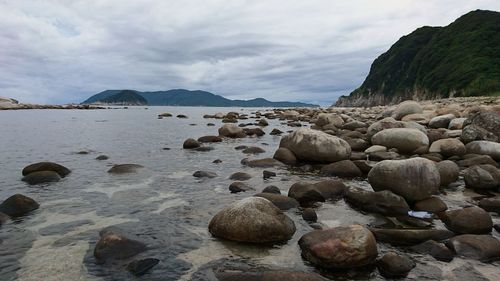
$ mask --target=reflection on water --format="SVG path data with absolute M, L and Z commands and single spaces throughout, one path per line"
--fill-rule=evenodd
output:
M 227 188 L 231 182 L 228 178 L 234 172 L 243 171 L 253 176 L 247 183 L 258 191 L 269 185 L 274 185 L 286 192 L 293 183 L 300 180 L 320 180 L 314 176 L 301 176 L 282 169 L 275 178 L 263 180 L 262 169 L 245 167 L 240 164 L 242 158 L 249 157 L 233 147 L 240 145 L 259 146 L 267 151 L 257 157 L 271 157 L 279 143 L 280 137 L 267 134 L 261 138 L 232 139 L 209 145 L 216 149 L 208 152 L 184 151 L 182 145 L 184 139 L 216 134 L 221 120 L 202 119 L 203 114 L 213 114 L 220 111 L 240 111 L 240 108 L 199 108 L 151 107 L 147 110 L 139 108 L 88 111 L 56 110 L 0 111 L 0 157 L 0 200 L 18 192 L 32 197 L 41 204 L 40 209 L 23 218 L 8 222 L 0 228 L 0 280 L 189 280 L 193 273 L 207 263 L 223 258 L 243 258 L 253 263 L 316 271 L 302 261 L 297 243 L 299 238 L 312 229 L 294 209 L 286 212 L 297 225 L 297 231 L 291 240 L 284 244 L 271 247 L 260 247 L 218 240 L 211 237 L 207 229 L 208 223 L 214 214 L 225 206 L 252 193 L 230 194 Z M 148 250 L 136 258 L 157 258 L 161 262 L 143 279 L 134 277 L 120 265 L 104 266 L 95 264 L 92 253 L 100 230 L 111 225 L 117 225 L 147 244 Z M 418 266 L 409 276 L 409 280 L 434 279 L 454 279 L 453 270 L 469 266 L 491 280 L 499 275 L 498 265 L 480 263 L 458 259 L 449 264 L 436 261 L 427 256 L 417 256 Z M 71 169 L 73 173 L 59 182 L 43 186 L 28 186 L 20 180 L 22 168 L 28 164 L 44 160 L 57 162 Z M 355 223 L 368 224 L 379 220 L 376 216 L 355 211 L 342 201 L 324 203 L 317 211 L 319 220 L 325 226 L 335 226 Z M 112 164 L 135 163 L 146 167 L 137 173 L 125 175 L 111 175 L 106 172 Z M 465 198 L 459 189 L 442 198 L 451 206 L 463 204 Z M 197 179 L 191 176 L 197 170 L 215 171 L 218 176 L 211 179 Z M 156 115 L 163 112 L 189 115 L 188 119 L 166 118 L 159 120 Z M 285 131 L 291 129 L 280 124 L 280 120 L 269 120 L 270 126 L 263 128 L 268 134 L 275 127 Z M 376 280 L 381 278 L 376 270 L 360 277 Z M 366 182 L 348 182 L 353 185 L 369 188 Z M 94 158 L 102 154 L 109 156 L 108 160 L 98 161 Z M 379 245 L 382 252 L 389 251 L 388 245 Z M 217 123 L 215 127 L 206 126 L 207 122 Z M 220 164 L 211 163 L 216 159 L 222 159 Z M 75 154 L 86 150 L 90 154 Z M 351 275 L 340 275 L 335 278 L 344 278 Z

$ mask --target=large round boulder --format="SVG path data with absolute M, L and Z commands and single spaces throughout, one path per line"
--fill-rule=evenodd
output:
M 264 192 L 254 195 L 255 196 L 264 198 L 268 200 L 280 209 L 282 210 L 286 210 L 299 207 L 299 205 L 298 201 L 290 197 L 279 194 L 277 194 Z
M 317 126 L 322 127 L 330 124 L 338 128 L 342 126 L 344 122 L 342 118 L 338 115 L 334 113 L 320 113 L 317 118 L 316 122 L 315 123 Z
M 0 212 L 12 217 L 16 217 L 24 215 L 30 212 L 39 208 L 39 204 L 33 199 L 28 197 L 21 194 L 15 194 L 4 201 L 0 205 Z
M 346 192 L 344 197 L 347 202 L 355 207 L 364 211 L 379 213 L 383 215 L 390 216 L 407 215 L 410 209 L 404 198 L 387 190 L 376 192 L 364 190 L 356 187 L 351 187 Z
M 360 225 L 351 225 L 322 230 L 318 230 L 308 233 L 301 237 L 298 243 L 301 249 L 303 257 L 312 264 L 319 267 L 331 269 L 353 268 L 372 264 L 375 260 L 378 254 L 377 243 L 372 233 L 367 229 Z
M 437 163 L 436 164 L 437 167 L 439 171 L 441 184 L 439 185 L 445 187 L 446 187 L 453 182 L 455 182 L 459 177 L 460 168 L 459 167 L 456 163 L 450 160 L 445 160 Z
M 394 252 L 390 252 L 385 254 L 382 258 L 377 261 L 377 267 L 382 275 L 388 278 L 401 278 L 407 276 L 410 271 L 416 266 L 415 262 L 405 255 L 398 254 Z
M 441 218 L 442 220 L 449 229 L 456 233 L 463 234 L 485 234 L 491 232 L 493 225 L 492 219 L 488 212 L 478 207 L 474 206 L 456 210 L 448 211 L 447 210 Z
M 192 149 L 200 147 L 200 143 L 196 140 L 192 138 L 189 138 L 184 141 L 183 146 L 184 149 Z
M 467 188 L 475 189 L 480 190 L 493 190 L 500 186 L 500 170 L 493 166 L 494 165 L 485 164 L 483 165 L 478 165 L 472 166 L 464 170 L 463 173 L 464 181 Z
M 422 147 L 428 147 L 429 143 L 429 140 L 426 134 L 416 129 L 408 128 L 394 128 L 383 130 L 377 133 L 371 138 L 372 144 L 376 145 L 380 145 L 384 146 L 388 148 L 396 148 L 399 152 L 406 153 L 412 153 L 416 150 Z
M 273 158 L 287 165 L 294 165 L 297 163 L 297 159 L 295 155 L 288 149 L 283 147 L 279 147 L 281 148 L 278 148 L 273 156 Z
M 60 180 L 61 178 L 58 173 L 57 173 L 53 171 L 36 171 L 38 172 L 33 172 L 23 177 L 22 180 L 23 181 L 31 185 L 33 185 L 52 182 L 56 182 Z
M 260 197 L 249 197 L 234 203 L 217 213 L 212 219 L 209 224 L 209 232 L 216 237 L 234 241 L 254 243 L 269 243 L 289 240 L 295 232 L 296 228 L 294 222 L 272 203 L 268 200 Z
M 434 142 L 433 142 L 429 148 L 429 152 L 432 153 L 438 153 L 446 157 L 457 156 L 461 156 L 465 154 L 466 152 L 466 148 L 464 144 L 458 139 L 452 138 L 448 138 L 446 139 L 441 139 Z
M 473 154 L 488 155 L 497 161 L 500 161 L 500 143 L 488 141 L 474 141 L 472 142 L 471 142 L 466 145 L 466 149 L 468 154 Z
M 347 178 L 361 177 L 363 174 L 361 170 L 350 160 L 343 160 L 327 165 L 326 165 L 321 168 L 321 172 L 323 175 L 334 176 L 340 177 Z
M 437 116 L 433 118 L 429 121 L 429 127 L 432 128 L 448 128 L 449 124 L 450 124 L 451 120 L 455 119 L 455 115 L 453 114 L 445 114 L 447 115 L 443 115 Z
M 350 158 L 351 148 L 347 142 L 339 138 L 320 131 L 305 128 L 301 128 L 288 135 L 281 138 L 280 147 L 284 147 L 290 150 L 299 159 L 304 161 L 321 162 L 326 162 L 330 163 Z
M 22 171 L 22 175 L 25 176 L 29 174 L 34 172 L 45 171 L 51 171 L 55 172 L 60 175 L 59 176 L 63 178 L 72 172 L 67 168 L 59 164 L 52 162 L 38 162 L 40 163 L 36 163 L 26 166 Z
M 404 116 L 412 114 L 423 113 L 423 109 L 419 103 L 415 101 L 409 100 L 401 103 L 397 106 L 393 113 L 393 117 L 397 120 L 401 120 Z
M 376 191 L 389 190 L 396 194 L 403 196 L 407 201 L 418 201 L 426 198 L 437 192 L 440 185 L 440 173 L 433 161 L 423 158 L 418 157 L 404 160 L 385 160 L 378 163 L 371 169 L 368 175 L 368 180 L 372 187 Z
M 246 136 L 246 135 L 245 131 L 241 128 L 233 124 L 224 124 L 218 131 L 219 135 L 226 137 L 235 138 L 241 138 Z

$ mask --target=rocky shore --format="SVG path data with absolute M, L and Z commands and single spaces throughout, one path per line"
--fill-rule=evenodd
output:
M 500 258 L 500 241 L 496 238 L 500 229 L 500 102 L 493 98 L 458 98 L 423 102 L 406 101 L 397 105 L 366 108 L 326 108 L 282 109 L 256 111 L 250 115 L 234 112 L 205 115 L 205 119 L 217 119 L 224 123 L 213 135 L 195 136 L 185 140 L 182 149 L 195 153 L 211 151 L 218 144 L 230 139 L 232 144 L 246 138 L 257 138 L 267 133 L 282 136 L 279 147 L 267 148 L 275 152 L 273 158 L 258 158 L 265 149 L 238 145 L 234 148 L 252 156 L 241 160 L 241 165 L 262 171 L 263 178 L 280 177 L 280 171 L 319 176 L 323 180 L 312 182 L 307 180 L 291 183 L 286 193 L 274 186 L 250 186 L 244 182 L 252 176 L 242 172 L 231 174 L 227 193 L 249 194 L 245 198 L 224 206 L 206 223 L 206 230 L 217 241 L 230 241 L 251 247 L 272 247 L 289 241 L 297 231 L 297 218 L 310 227 L 309 232 L 302 235 L 296 244 L 304 261 L 316 269 L 309 271 L 278 267 L 268 264 L 241 263 L 238 259 L 217 260 L 205 265 L 192 274 L 192 280 L 327 280 L 335 272 L 364 271 L 369 273 L 376 271 L 386 278 L 401 278 L 407 276 L 418 264 L 417 255 L 424 255 L 441 262 L 451 262 L 455 257 L 498 265 Z M 139 276 L 153 269 L 160 261 L 154 258 L 136 259 L 137 255 L 148 251 L 148 244 L 138 236 L 125 233 L 115 226 L 101 230 L 93 253 L 96 263 L 103 267 L 118 265 Z M 315 211 L 323 205 L 338 204 L 342 201 L 360 213 L 377 214 L 384 220 L 369 225 L 353 224 L 327 227 Z M 42 162 L 27 166 L 22 172 L 23 180 L 29 185 L 47 184 L 72 175 L 70 170 L 56 163 Z M 0 206 L 0 222 L 29 213 L 44 204 L 19 194 L 5 200 Z M 107 172 L 119 176 L 128 176 L 145 168 L 140 165 L 129 163 L 112 166 Z M 446 203 L 454 200 L 447 193 L 461 189 L 464 201 L 450 206 Z M 218 176 L 217 171 L 193 171 L 193 177 L 210 179 Z M 289 128 L 288 132 L 268 128 L 271 120 L 278 120 Z M 463 275 L 453 272 L 452 280 L 466 280 Z M 164 113 L 158 119 L 172 118 L 172 114 Z M 478 272 L 476 280 L 486 280 Z M 364 184 L 354 184 L 353 179 Z
M 31 104 L 27 104 L 19 103 L 17 100 L 9 98 L 0 97 L 0 110 L 15 110 L 38 109 L 104 109 L 104 107 L 89 105 L 74 104 L 60 105 L 49 105 Z

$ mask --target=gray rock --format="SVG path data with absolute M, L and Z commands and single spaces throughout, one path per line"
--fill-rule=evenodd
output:
M 389 129 L 383 130 L 375 134 L 371 139 L 372 144 L 376 145 L 380 145 L 384 146 L 388 148 L 396 148 L 399 152 L 404 153 L 412 153 L 416 150 L 422 147 L 429 147 L 429 140 L 427 135 L 416 129 L 408 128 L 393 128 Z
M 348 178 L 361 177 L 363 174 L 359 168 L 350 160 L 344 160 L 323 166 L 321 169 L 321 173 L 324 175 L 330 176 L 334 176 Z

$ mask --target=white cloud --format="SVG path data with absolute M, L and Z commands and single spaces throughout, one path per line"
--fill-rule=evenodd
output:
M 159 0 L 125 1 L 86 0 L 74 1 L 20 1 L 0 1 L 0 96 L 14 97 L 24 102 L 58 103 L 67 102 L 78 102 L 95 93 L 105 89 L 128 88 L 140 90 L 160 90 L 174 88 L 203 89 L 232 98 L 246 98 L 263 97 L 273 100 L 298 100 L 331 103 L 338 95 L 349 93 L 363 81 L 374 58 L 387 49 L 400 37 L 423 25 L 447 25 L 462 14 L 478 8 L 500 10 L 500 2 L 495 0 L 461 1 L 441 0 L 341 1 L 319 0 L 303 1 L 293 0 L 239 1 L 235 0 L 217 1 L 165 1 Z

